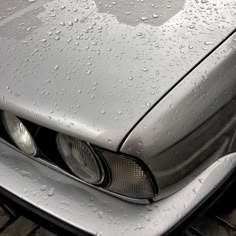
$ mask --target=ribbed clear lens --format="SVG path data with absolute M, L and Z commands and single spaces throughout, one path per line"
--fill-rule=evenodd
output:
M 149 177 L 147 175 L 139 164 L 135 161 L 125 156 L 119 155 L 114 153 L 98 150 L 105 159 L 110 169 L 112 178 L 111 183 L 107 189 L 113 192 L 132 198 L 136 198 L 141 199 L 154 197 L 154 189 Z
M 97 184 L 101 182 L 102 181 L 104 176 L 103 175 L 102 166 L 98 159 L 98 158 L 91 148 L 88 144 L 75 138 L 67 136 L 68 135 L 58 134 L 57 137 L 57 146 L 60 153 L 63 159 L 74 174 L 86 182 L 93 184 Z
M 2 115 L 2 120 L 5 128 L 8 134 L 11 138 L 14 143 L 15 143 L 17 147 L 27 154 L 30 155 L 34 156 L 37 152 L 37 148 L 32 137 L 27 129 L 21 121 L 16 116 L 6 112 L 3 112 Z

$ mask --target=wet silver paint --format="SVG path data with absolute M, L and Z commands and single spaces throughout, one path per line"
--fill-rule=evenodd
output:
M 170 229 L 175 226 L 197 206 L 223 182 L 236 168 L 236 153 L 221 158 L 199 175 L 195 175 L 195 179 L 178 192 L 171 196 L 165 199 L 147 206 L 133 204 L 114 198 L 107 194 L 98 191 L 76 181 L 30 158 L 25 156 L 0 141 L 0 186 L 11 193 L 19 197 L 23 200 L 71 225 L 96 235 L 136 235 L 162 235 Z
M 148 114 L 135 128 L 126 141 L 121 151 L 148 159 L 160 153 L 169 146 L 195 129 L 230 100 L 236 93 L 236 32 L 210 55 L 188 75 L 164 98 Z M 138 146 L 132 146 L 132 142 L 133 142 Z M 140 141 L 144 145 L 137 145 Z
M 157 4 L 153 1 L 118 1 L 114 2 L 86 0 L 82 1 L 37 0 L 33 1 L 8 1 L 0 0 L 0 107 L 42 125 L 83 139 L 96 145 L 115 151 L 127 133 L 140 118 L 182 77 L 228 35 L 235 29 L 236 21 L 236 2 L 232 0 L 197 0 L 161 1 Z
M 127 25 L 136 26 L 140 24 L 140 23 L 153 25 L 154 26 L 159 26 L 163 24 L 172 17 L 182 10 L 185 2 L 185 0 L 170 1 L 164 0 L 154 1 L 156 0 L 142 1 L 135 1 L 137 2 L 132 1 L 120 0 L 112 2 L 108 0 L 104 0 L 100 1 L 99 0 L 95 0 L 96 5 L 98 9 L 98 12 L 111 14 L 115 16 L 118 21 Z
M 149 113 L 135 128 L 129 135 L 121 148 L 121 152 L 140 157 L 148 165 L 155 177 L 157 182 L 161 188 L 166 188 L 164 182 L 168 182 L 168 175 L 171 173 L 181 174 L 181 169 L 187 169 L 189 165 L 193 164 L 194 158 L 199 158 L 195 154 L 186 158 L 173 154 L 164 158 L 160 154 L 182 139 L 197 128 L 221 108 L 236 95 L 236 34 L 233 34 L 224 44 L 219 47 L 206 59 L 199 65 L 164 98 Z M 214 141 L 215 137 L 210 136 L 208 142 Z M 174 186 L 171 191 L 176 191 L 179 187 Z M 205 133 L 210 133 L 212 130 L 206 130 Z M 229 138 L 225 135 L 225 142 Z M 186 151 L 190 147 L 183 147 Z M 233 104 L 232 110 L 236 110 Z M 225 147 L 219 146 L 219 150 Z M 164 191 L 160 196 L 165 195 Z

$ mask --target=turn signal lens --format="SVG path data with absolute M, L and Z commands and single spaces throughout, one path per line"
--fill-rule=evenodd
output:
M 111 179 L 110 181 L 110 185 L 105 188 L 110 191 L 130 198 L 143 199 L 148 199 L 154 197 L 157 192 L 152 181 L 151 177 L 148 172 L 146 168 L 142 165 L 135 159 L 128 156 L 123 155 L 103 150 L 100 149 L 96 149 L 97 152 L 104 157 L 110 170 Z

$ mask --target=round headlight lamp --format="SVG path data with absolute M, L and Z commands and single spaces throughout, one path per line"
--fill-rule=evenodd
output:
M 101 184 L 104 179 L 104 173 L 103 164 L 100 159 L 93 150 L 88 143 L 82 141 L 78 139 L 59 133 L 56 139 L 58 150 L 61 156 L 72 172 L 78 177 L 84 181 L 91 184 Z
M 30 133 L 21 121 L 21 120 L 14 115 L 7 112 L 3 112 L 2 115 L 2 121 L 5 129 L 7 133 L 18 148 L 22 150 L 25 153 L 32 156 L 36 155 L 37 151 L 37 148 L 35 143 Z

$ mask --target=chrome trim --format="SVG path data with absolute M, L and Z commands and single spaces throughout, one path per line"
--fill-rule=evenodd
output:
M 41 163 L 35 161 L 0 141 L 0 186 L 7 191 L 19 197 L 26 202 L 59 219 L 71 225 L 93 234 L 111 235 L 120 235 L 123 233 L 130 236 L 147 235 L 162 235 L 176 225 L 185 217 L 224 181 L 235 171 L 236 165 L 236 153 L 225 156 L 215 162 L 182 189 L 169 197 L 158 202 L 148 205 L 142 205 L 132 204 L 118 199 L 89 187 Z

